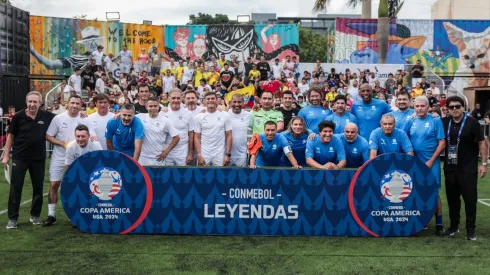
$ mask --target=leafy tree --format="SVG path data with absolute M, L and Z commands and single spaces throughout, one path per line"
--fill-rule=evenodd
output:
M 8 4 L 11 5 L 12 4 L 10 0 L 0 0 L 0 3 Z
M 229 20 L 228 15 L 224 14 L 215 14 L 214 18 L 212 15 L 204 13 L 198 13 L 197 16 L 193 14 L 189 15 L 189 21 L 186 25 L 203 25 L 224 24 L 237 24 L 237 20 Z
M 315 62 L 316 60 L 320 60 L 323 62 L 328 62 L 332 60 L 329 57 L 329 37 L 326 35 L 317 33 L 313 33 L 312 29 L 298 26 L 299 34 L 299 42 L 300 51 L 299 58 L 301 62 Z

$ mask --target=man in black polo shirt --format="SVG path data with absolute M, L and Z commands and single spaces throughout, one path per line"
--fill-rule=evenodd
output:
M 486 142 L 484 138 L 483 132 L 478 121 L 464 112 L 464 102 L 462 98 L 456 96 L 448 97 L 446 102 L 451 118 L 443 118 L 444 129 L 446 135 L 447 145 L 445 151 L 444 171 L 447 199 L 449 208 L 450 226 L 446 233 L 450 236 L 454 236 L 457 233 L 460 220 L 461 195 L 465 203 L 467 240 L 476 240 L 475 228 L 477 204 L 477 187 L 478 173 L 482 179 L 487 173 L 487 167 L 488 151 Z M 482 163 L 478 169 L 478 158 L 480 152 Z
M 151 94 L 150 90 L 148 85 L 144 84 L 140 84 L 138 88 L 138 103 L 134 104 L 135 110 L 135 114 L 145 113 L 149 113 L 148 112 L 146 108 L 146 103 L 148 100 Z
M 9 221 L 7 225 L 7 229 L 17 228 L 17 223 L 21 201 L 22 191 L 26 173 L 28 169 L 33 187 L 33 194 L 30 216 L 30 222 L 35 225 L 42 225 L 40 217 L 43 201 L 43 189 L 45 169 L 46 149 L 46 143 L 45 136 L 52 119 L 56 115 L 39 109 L 42 103 L 42 97 L 40 93 L 36 92 L 29 92 L 26 97 L 27 108 L 15 114 L 12 120 L 9 128 L 5 150 L 2 162 L 3 166 L 7 167 L 10 160 L 11 147 L 13 146 L 11 184 L 8 205 L 8 211 Z
M 260 71 L 261 75 L 261 81 L 265 81 L 265 80 L 269 79 L 269 73 L 271 70 L 271 68 L 268 62 L 266 61 L 265 56 L 262 55 L 259 63 L 257 63 L 257 69 Z
M 284 123 L 284 127 L 286 130 L 289 124 L 289 123 L 293 117 L 297 116 L 300 110 L 300 108 L 292 108 L 292 104 L 294 100 L 294 96 L 292 92 L 288 90 L 285 90 L 282 96 L 282 104 L 284 106 L 280 108 L 280 111 L 283 115 Z

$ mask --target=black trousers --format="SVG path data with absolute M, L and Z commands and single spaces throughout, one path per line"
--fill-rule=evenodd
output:
M 466 223 L 466 229 L 475 229 L 477 206 L 477 185 L 478 173 L 467 173 L 456 171 L 444 171 L 445 176 L 446 192 L 449 209 L 450 223 L 450 227 L 457 228 L 460 222 L 461 198 L 462 197 L 465 203 Z
M 8 215 L 10 220 L 17 220 L 19 216 L 19 208 L 20 208 L 22 192 L 24 184 L 26 173 L 29 169 L 29 173 L 31 178 L 33 192 L 30 216 L 39 217 L 41 213 L 43 202 L 43 189 L 45 169 L 45 159 L 39 160 L 19 160 L 17 159 L 12 161 L 12 168 L 11 182 L 8 205 Z

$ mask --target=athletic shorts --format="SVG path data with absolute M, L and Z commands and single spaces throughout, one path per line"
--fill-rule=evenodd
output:
M 153 158 L 148 158 L 141 156 L 140 157 L 138 161 L 140 165 L 145 166 L 165 166 L 165 161 L 158 161 L 157 159 Z
M 186 157 L 174 158 L 168 158 L 168 156 L 165 160 L 165 166 L 186 166 Z
M 130 73 L 130 69 L 131 65 L 120 64 L 120 72 L 122 73 L 126 73 L 126 74 Z
M 61 181 L 63 175 L 65 170 L 65 166 L 64 162 L 56 162 L 52 160 L 50 164 L 49 171 L 50 181 Z
M 230 166 L 242 167 L 246 167 L 247 165 L 247 158 L 231 158 L 230 161 Z
M 219 155 L 210 156 L 202 155 L 205 161 L 205 166 L 223 166 L 224 156 L 223 154 L 217 154 Z

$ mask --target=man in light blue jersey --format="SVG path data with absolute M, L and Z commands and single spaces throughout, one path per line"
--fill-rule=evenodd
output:
M 370 155 L 370 159 L 374 158 L 378 155 L 390 153 L 397 153 L 395 152 L 405 153 L 413 156 L 414 154 L 412 145 L 407 135 L 404 131 L 395 128 L 395 117 L 390 113 L 382 116 L 381 123 L 380 121 L 381 127 L 374 130 L 371 134 L 369 142 Z
M 320 122 L 324 121 L 325 117 L 333 112 L 329 109 L 324 109 L 321 104 L 321 100 L 322 94 L 321 90 L 316 88 L 312 88 L 308 93 L 309 105 L 304 108 L 300 110 L 298 116 L 303 118 L 305 120 L 307 128 L 318 134 L 318 127 Z
M 344 147 L 341 140 L 334 136 L 335 123 L 331 121 L 323 121 L 318 125 L 319 136 L 315 137 L 315 139 L 307 141 L 306 150 L 306 163 L 310 166 L 315 168 L 331 170 L 332 169 L 340 169 L 346 166 L 346 156 Z
M 396 104 L 398 108 L 399 109 L 392 112 L 391 113 L 395 119 L 395 127 L 404 131 L 406 131 L 405 127 L 406 127 L 407 122 L 411 120 L 412 117 L 415 112 L 415 110 L 409 108 L 410 102 L 410 95 L 405 91 L 403 90 L 398 92 L 396 96 Z
M 329 120 L 334 122 L 336 126 L 335 129 L 334 134 L 340 134 L 344 133 L 344 128 L 346 124 L 351 123 L 357 124 L 357 118 L 352 113 L 348 112 L 345 111 L 346 107 L 347 98 L 343 95 L 337 95 L 334 100 L 335 112 L 325 118 L 325 120 Z
M 356 124 L 352 123 L 347 123 L 344 128 L 344 133 L 334 135 L 342 141 L 346 155 L 346 168 L 358 168 L 362 165 L 369 160 L 369 146 L 367 141 L 362 137 L 358 135 L 358 128 Z
M 414 104 L 417 117 L 410 122 L 407 126 L 410 139 L 414 149 L 415 156 L 430 168 L 436 178 L 439 189 L 441 186 L 440 155 L 444 150 L 446 145 L 444 129 L 442 121 L 439 117 L 434 117 L 428 113 L 429 107 L 429 102 L 427 97 L 423 96 L 418 96 L 415 100 Z M 442 219 L 442 204 L 439 196 L 436 214 L 436 234 L 440 236 L 445 235 Z
M 250 168 L 255 169 L 259 167 L 280 166 L 280 161 L 283 154 L 287 157 L 293 168 L 300 169 L 302 168 L 297 162 L 293 155 L 291 147 L 288 142 L 286 138 L 282 135 L 277 134 L 277 126 L 275 122 L 271 121 L 266 121 L 264 128 L 264 133 L 259 135 L 261 146 L 254 154 L 251 154 L 250 163 Z
M 358 101 L 353 104 L 352 108 L 351 113 L 355 115 L 357 119 L 360 135 L 366 139 L 369 139 L 372 131 L 379 127 L 379 122 L 381 119 L 382 115 L 391 111 L 390 107 L 386 102 L 376 99 L 372 99 L 372 89 L 371 85 L 367 84 L 362 84 L 359 91 L 362 101 Z
M 143 138 L 144 138 L 144 129 L 141 120 L 135 116 L 135 110 L 133 104 L 123 104 L 121 112 L 121 116 L 117 119 L 112 119 L 108 121 L 105 136 L 108 150 L 115 150 L 126 154 L 132 157 L 138 162 L 141 151 Z

